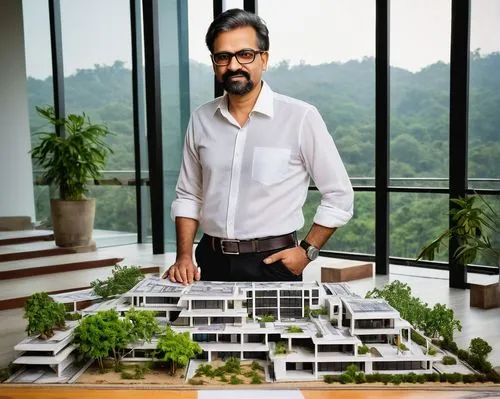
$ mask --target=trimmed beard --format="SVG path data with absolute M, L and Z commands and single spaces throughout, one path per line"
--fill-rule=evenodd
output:
M 231 94 L 238 95 L 244 95 L 250 92 L 254 87 L 254 83 L 251 79 L 249 74 L 246 71 L 240 70 L 238 71 L 228 71 L 223 74 L 222 79 L 222 83 L 225 91 Z M 235 81 L 230 78 L 233 76 L 243 76 L 247 81 Z

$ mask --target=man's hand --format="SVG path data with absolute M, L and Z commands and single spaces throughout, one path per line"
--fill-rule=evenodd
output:
M 271 264 L 281 260 L 284 265 L 295 275 L 300 275 L 303 271 L 310 261 L 309 261 L 303 248 L 299 247 L 294 247 L 296 248 L 291 248 L 280 251 L 264 259 L 263 262 L 266 264 Z
M 185 285 L 193 283 L 194 280 L 199 281 L 200 279 L 200 269 L 196 267 L 191 259 L 186 258 L 184 259 L 179 259 L 168 269 L 163 273 L 162 278 L 169 278 L 173 282 L 177 282 L 181 283 Z

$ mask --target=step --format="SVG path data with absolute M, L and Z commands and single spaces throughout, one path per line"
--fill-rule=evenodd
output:
M 42 241 L 50 241 L 54 240 L 53 232 L 49 230 L 19 230 L 17 231 L 0 231 L 0 246 L 5 245 L 19 244 L 31 242 Z
M 92 252 L 88 253 L 79 253 L 22 260 L 10 261 L 0 263 L 0 280 L 8 280 L 58 273 L 97 268 L 113 265 L 123 260 L 123 258 L 100 254 L 99 252 Z
M 40 241 L 38 242 L 34 242 L 21 244 L 5 245 L 0 246 L 0 262 L 21 260 L 44 257 L 61 255 L 79 253 L 93 252 L 96 251 L 96 246 L 94 242 L 87 246 L 70 247 L 66 248 L 56 246 L 54 241 Z
M 21 277 L 5 280 L 0 277 L 0 310 L 13 309 L 23 307 L 26 299 L 34 293 L 43 291 L 49 294 L 56 294 L 86 289 L 90 288 L 90 283 L 96 279 L 105 280 L 111 276 L 115 265 L 121 258 L 108 258 L 110 260 L 107 264 L 96 267 L 96 263 L 89 263 L 90 268 L 83 268 L 72 270 L 62 268 L 57 271 L 46 274 L 40 274 L 33 276 L 29 276 Z M 158 273 L 163 266 L 153 266 L 140 267 L 144 274 Z M 65 255 L 54 258 L 71 257 L 76 255 Z M 1 269 L 6 264 L 11 262 L 5 262 L 0 264 Z M 37 269 L 32 267 L 24 270 L 30 271 Z M 7 271 L 9 273 L 16 272 L 16 269 Z M 71 262 L 63 266 L 72 266 Z M 51 258 L 40 258 L 40 260 L 46 260 Z M 17 263 L 31 262 L 31 260 Z M 90 254 L 76 254 L 79 255 L 92 255 Z

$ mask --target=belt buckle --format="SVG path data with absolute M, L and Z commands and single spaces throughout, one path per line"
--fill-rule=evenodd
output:
M 240 241 L 239 240 L 231 239 L 220 239 L 220 243 L 222 254 L 229 255 L 238 255 L 240 254 L 239 250 L 239 246 L 238 245 Z M 224 245 L 226 243 L 233 243 L 237 244 L 237 246 L 238 250 L 237 250 L 234 252 L 225 250 Z

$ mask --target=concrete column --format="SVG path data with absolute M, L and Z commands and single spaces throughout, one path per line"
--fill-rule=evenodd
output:
M 25 55 L 22 4 L 22 0 L 2 0 L 0 4 L 0 61 L 1 68 L 0 82 L 0 216 L 28 216 L 35 220 L 35 209 L 31 158 L 29 152 L 31 148 L 29 123 Z
M 288 338 L 288 346 L 290 352 L 292 349 L 292 339 L 290 338 Z

